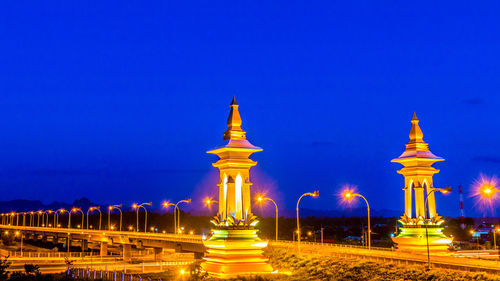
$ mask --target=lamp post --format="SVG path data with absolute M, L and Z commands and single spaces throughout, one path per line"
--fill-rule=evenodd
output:
M 259 196 L 257 199 L 258 202 L 270 201 L 274 204 L 275 208 L 275 240 L 278 241 L 278 217 L 279 219 L 278 212 L 278 207 L 275 201 L 272 199 L 268 197 L 263 196 Z
M 62 208 L 58 210 L 54 213 L 54 215 L 56 220 L 55 225 L 55 226 L 59 227 L 60 225 L 58 220 L 59 214 L 63 214 L 67 211 L 63 208 Z
M 40 227 L 40 215 L 44 214 L 43 213 L 43 210 L 39 210 L 38 212 L 37 210 L 37 227 Z
M 170 206 L 175 206 L 175 204 L 173 203 L 167 202 L 169 201 L 165 201 L 162 203 L 162 207 L 164 208 L 168 208 Z M 176 233 L 175 218 L 175 208 L 174 211 L 174 234 Z
M 173 233 L 177 233 L 178 230 L 179 232 L 180 224 L 180 210 L 178 207 L 179 204 L 182 203 L 190 203 L 191 201 L 191 199 L 187 199 L 185 200 L 181 200 L 175 204 L 174 212 L 174 216 L 175 232 Z M 178 213 L 177 218 L 176 216 L 176 209 Z
M 305 193 L 300 196 L 297 202 L 296 209 L 297 221 L 297 225 L 298 249 L 298 253 L 300 256 L 300 251 L 301 251 L 300 247 L 301 237 L 300 225 L 299 216 L 299 204 L 301 200 L 304 196 L 318 197 L 319 195 L 319 191 L 315 191 L 312 193 Z
M 29 212 L 30 216 L 30 227 L 33 227 L 34 225 L 34 213 L 36 212 L 31 211 Z
M 144 232 L 147 232 L 147 210 L 144 206 L 146 205 L 151 206 L 152 204 L 152 202 L 148 202 L 148 203 L 137 204 L 135 203 L 131 206 L 135 209 L 136 209 L 137 227 L 137 232 L 139 232 L 139 209 L 142 208 L 144 209 L 145 213 L 145 225 Z
M 77 208 L 75 207 L 71 209 L 71 212 L 77 213 L 75 212 L 80 212 L 82 216 L 81 225 L 82 229 L 84 224 L 84 219 L 85 215 L 83 211 L 82 212 L 81 208 Z
M 428 199 L 431 194 L 437 191 L 441 192 L 442 194 L 446 194 L 451 193 L 452 190 L 451 187 L 447 187 L 443 188 L 433 188 L 428 192 L 424 202 L 424 212 L 427 216 L 428 203 Z M 427 258 L 427 270 L 430 270 L 431 266 L 430 261 L 430 251 L 428 235 L 428 229 L 429 219 L 427 219 L 426 222 L 425 226 L 426 236 Z
M 210 209 L 211 205 L 211 204 L 218 203 L 218 201 L 216 200 L 212 200 L 212 198 L 206 198 L 204 202 L 206 206 L 207 205 Z
M 219 202 L 216 200 L 211 199 L 213 198 L 206 198 L 204 202 L 207 207 L 211 210 L 211 205 Z
M 110 205 L 108 208 L 108 230 L 111 230 L 111 222 L 110 218 L 111 212 L 114 208 L 115 209 L 119 210 L 120 214 L 120 218 L 119 231 L 121 231 L 122 225 L 122 209 L 121 211 L 122 204 L 118 204 L 120 205 Z
M 497 248 L 497 244 L 496 233 L 499 232 L 500 232 L 500 228 L 496 227 L 498 228 L 494 228 L 493 231 L 493 240 L 495 240 L 494 243 L 495 241 L 495 245 L 493 249 L 496 250 Z
M 53 210 L 48 210 L 44 212 L 43 217 L 46 217 L 45 226 L 48 227 L 49 225 L 49 215 L 52 214 Z
M 360 194 L 356 193 L 352 193 L 354 192 L 347 190 L 345 191 L 344 192 L 344 198 L 347 200 L 351 200 L 355 197 L 358 197 L 362 198 L 365 202 L 367 206 L 367 211 L 368 219 L 367 217 L 368 223 L 368 249 L 371 250 L 371 232 L 370 213 L 370 209 L 369 204 L 366 198 Z
M 498 249 L 497 248 L 496 237 L 496 232 L 499 231 L 500 233 L 500 228 L 495 228 L 495 227 L 491 230 L 493 231 L 494 245 L 494 250 Z
M 87 230 L 89 227 L 88 222 L 89 224 L 89 212 L 96 210 L 99 212 L 99 230 L 101 230 L 102 213 L 100 209 L 100 206 L 91 206 L 87 211 L 87 222 L 86 226 Z
M 23 240 L 24 236 L 22 232 L 18 231 L 16 231 L 15 234 L 16 236 L 20 236 L 21 242 L 20 253 L 21 251 L 21 258 L 23 255 Z

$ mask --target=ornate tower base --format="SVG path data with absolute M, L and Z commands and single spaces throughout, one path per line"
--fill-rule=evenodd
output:
M 444 254 L 448 251 L 449 245 L 452 243 L 453 239 L 446 236 L 442 233 L 443 228 L 436 225 L 429 225 L 426 232 L 425 225 L 406 225 L 401 228 L 401 233 L 397 236 L 392 238 L 393 242 L 397 244 L 398 249 L 415 252 L 427 252 L 427 242 L 429 246 L 429 252 L 436 254 L 440 253 Z
M 264 248 L 267 247 L 268 242 L 260 239 L 257 235 L 257 230 L 251 229 L 217 229 L 209 240 L 203 241 L 207 251 L 202 267 L 209 273 L 220 278 L 230 278 L 245 275 L 267 274 L 273 271 L 272 267 L 267 263 L 267 259 L 262 254 Z

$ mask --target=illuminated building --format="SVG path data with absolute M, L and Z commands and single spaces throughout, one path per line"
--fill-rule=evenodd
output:
M 207 252 L 204 258 L 203 268 L 210 274 L 224 278 L 234 277 L 240 275 L 271 273 L 272 269 L 262 253 L 268 242 L 259 238 L 255 226 L 258 222 L 257 218 L 251 214 L 251 202 L 250 189 L 252 184 L 249 178 L 249 169 L 258 163 L 248 158 L 255 152 L 263 151 L 262 149 L 251 144 L 246 138 L 246 132 L 241 129 L 241 119 L 235 98 L 233 98 L 230 112 L 227 122 L 228 128 L 222 137 L 225 143 L 222 147 L 206 152 L 216 154 L 220 159 L 212 165 L 220 170 L 218 210 L 217 216 L 211 221 L 215 226 L 212 237 L 204 242 Z
M 398 244 L 398 249 L 427 251 L 427 237 L 430 251 L 437 252 L 442 251 L 446 251 L 452 240 L 442 233 L 443 228 L 440 225 L 445 221 L 436 212 L 435 193 L 436 189 L 433 184 L 433 175 L 440 171 L 431 166 L 436 162 L 445 160 L 435 155 L 429 150 L 428 145 L 423 139 L 423 134 L 420 128 L 418 117 L 414 114 L 411 121 L 412 125 L 409 136 L 410 140 L 406 147 L 405 151 L 397 158 L 392 160 L 392 162 L 401 163 L 404 167 L 397 173 L 403 174 L 405 181 L 404 193 L 405 203 L 405 209 L 404 214 L 399 221 L 403 225 L 398 236 L 392 238 L 394 242 Z

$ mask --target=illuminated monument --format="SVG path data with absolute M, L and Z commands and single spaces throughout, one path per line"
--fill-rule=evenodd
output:
M 398 236 L 392 238 L 394 242 L 398 244 L 399 249 L 423 251 L 427 250 L 427 241 L 430 250 L 435 252 L 446 251 L 452 240 L 442 233 L 443 228 L 440 225 L 445 221 L 436 213 L 435 193 L 436 189 L 433 184 L 433 175 L 440 171 L 431 166 L 436 162 L 445 160 L 435 155 L 429 150 L 428 145 L 423 139 L 423 134 L 420 128 L 418 117 L 414 114 L 411 121 L 412 125 L 409 136 L 410 140 L 406 147 L 405 151 L 397 158 L 392 160 L 392 162 L 401 163 L 404 167 L 397 172 L 403 175 L 405 179 L 405 185 L 404 189 L 405 197 L 405 212 L 399 221 L 403 226 Z M 426 208 L 426 199 L 428 208 Z
M 241 119 L 235 98 L 232 99 L 230 114 L 227 121 L 228 127 L 222 138 L 226 141 L 225 146 L 206 152 L 217 155 L 220 159 L 212 165 L 220 170 L 219 193 L 219 208 L 217 216 L 211 221 L 215 226 L 212 237 L 204 242 L 207 252 L 203 267 L 210 274 L 225 278 L 242 275 L 268 273 L 272 272 L 272 267 L 267 263 L 267 259 L 263 256 L 262 251 L 267 245 L 268 241 L 262 241 L 258 236 L 255 226 L 258 222 L 256 217 L 251 214 L 251 201 L 249 169 L 258 163 L 248 158 L 255 152 L 263 151 L 262 149 L 251 144 L 246 138 L 246 134 L 241 127 Z

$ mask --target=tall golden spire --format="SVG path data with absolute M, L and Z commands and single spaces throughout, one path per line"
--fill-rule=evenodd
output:
M 404 199 L 405 205 L 404 214 L 400 220 L 403 225 L 399 234 L 392 239 L 400 249 L 420 251 L 425 249 L 435 251 L 446 251 L 452 240 L 442 233 L 443 228 L 439 225 L 444 222 L 437 212 L 436 207 L 433 176 L 440 171 L 432 166 L 436 162 L 445 160 L 433 154 L 429 149 L 428 145 L 423 139 L 423 134 L 419 124 L 419 120 L 414 112 L 411 122 L 411 127 L 409 135 L 409 141 L 406 145 L 406 149 L 399 157 L 392 160 L 392 162 L 401 163 L 404 167 L 397 172 L 404 176 Z
M 229 116 L 228 117 L 227 122 L 228 128 L 224 134 L 223 139 L 224 140 L 245 140 L 246 138 L 246 132 L 242 130 L 241 126 L 242 122 L 239 112 L 238 108 L 239 106 L 236 101 L 234 95 L 231 103 L 230 106 L 231 107 Z
M 251 204 L 250 187 L 252 184 L 250 178 L 249 169 L 258 163 L 249 158 L 253 153 L 262 151 L 262 149 L 251 144 L 246 138 L 246 133 L 241 128 L 241 118 L 238 109 L 238 105 L 234 96 L 230 106 L 230 113 L 227 120 L 228 128 L 224 134 L 223 140 L 227 141 L 223 146 L 206 152 L 209 153 L 219 155 L 219 160 L 212 165 L 220 170 L 219 195 L 219 214 L 222 221 L 227 220 L 227 217 L 232 215 L 237 219 L 242 219 L 251 215 Z
M 445 160 L 435 155 L 429 150 L 428 145 L 423 139 L 423 134 L 418 123 L 420 122 L 414 112 L 411 122 L 412 126 L 409 135 L 410 141 L 406 145 L 406 149 L 399 157 L 392 160 L 392 162 L 400 163 L 405 167 L 397 172 L 401 174 L 405 177 L 405 216 L 407 219 L 418 218 L 427 218 L 427 214 L 425 210 L 424 202 L 427 194 L 429 194 L 428 205 L 428 212 L 431 218 L 437 216 L 435 205 L 434 194 L 428 192 L 433 189 L 433 175 L 440 171 L 431 166 L 436 162 Z M 415 213 L 412 206 L 415 205 Z
M 415 111 L 411 120 L 412 126 L 409 135 L 410 140 L 408 144 L 406 146 L 406 150 L 408 150 L 428 151 L 428 144 L 423 141 L 423 134 L 421 129 L 419 125 L 419 120 L 417 117 Z
M 258 221 L 251 211 L 252 198 L 251 193 L 250 169 L 258 163 L 248 158 L 254 153 L 263 150 L 251 144 L 246 138 L 245 133 L 241 128 L 242 121 L 238 109 L 238 105 L 234 96 L 230 106 L 230 112 L 227 122 L 228 128 L 223 136 L 224 146 L 206 152 L 217 155 L 219 159 L 213 166 L 219 169 L 220 178 L 218 183 L 219 191 L 218 203 L 219 209 L 217 216 L 211 221 L 215 227 L 211 238 L 203 241 L 207 251 L 203 267 L 209 274 L 225 278 L 263 273 L 267 274 L 272 272 L 273 270 L 262 253 L 263 248 L 267 247 L 267 242 L 260 239 L 255 228 Z

